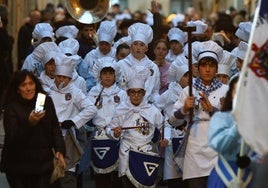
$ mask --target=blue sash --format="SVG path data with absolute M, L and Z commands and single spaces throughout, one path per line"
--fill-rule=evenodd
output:
M 251 182 L 253 174 L 247 167 L 244 171 L 244 172 L 243 176 L 241 180 L 239 180 L 236 174 L 238 168 L 235 162 L 229 161 L 229 162 L 221 155 L 219 155 L 218 163 L 215 166 L 215 170 L 222 181 L 225 185 L 227 187 L 231 188 L 238 187 L 242 187 L 246 188 Z
M 115 170 L 118 166 L 119 152 L 119 148 L 120 144 L 119 141 L 107 139 L 92 139 L 92 151 L 91 149 L 92 157 L 92 165 L 95 172 L 98 173 L 102 174 L 109 173 Z
M 158 168 L 160 163 L 160 156 L 154 153 L 148 153 L 131 150 L 129 152 L 129 168 L 126 173 L 127 176 L 134 186 L 139 187 L 155 187 L 156 180 L 158 172 Z

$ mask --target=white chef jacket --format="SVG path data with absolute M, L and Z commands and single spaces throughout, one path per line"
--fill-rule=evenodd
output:
M 148 128 L 144 129 L 131 129 L 123 130 L 121 137 L 121 141 L 119 153 L 119 175 L 120 177 L 126 174 L 128 167 L 129 150 L 132 149 L 141 151 L 146 152 L 151 152 L 152 148 L 151 141 L 154 135 L 154 128 L 161 129 L 163 122 L 163 117 L 161 113 L 155 106 L 144 101 L 138 106 L 132 105 L 128 99 L 127 101 L 122 103 L 116 108 L 116 112 L 114 117 L 108 127 L 107 132 L 109 136 L 113 137 L 113 131 L 109 130 L 117 126 L 126 127 L 135 126 L 148 125 Z
M 185 155 L 183 170 L 183 179 L 197 178 L 198 177 L 208 176 L 215 165 L 217 161 L 217 154 L 208 144 L 208 139 L 209 123 L 210 117 L 209 113 L 203 110 L 200 104 L 196 103 L 196 106 L 194 111 L 193 124 L 191 128 Z M 222 86 L 209 94 L 208 98 L 213 107 L 220 109 L 221 107 L 220 99 L 225 96 L 229 86 L 223 85 Z M 174 112 L 180 109 L 184 106 L 185 100 L 189 95 L 189 87 L 185 87 L 183 91 L 178 100 L 174 105 Z M 196 98 L 200 98 L 197 90 L 193 87 L 193 94 Z

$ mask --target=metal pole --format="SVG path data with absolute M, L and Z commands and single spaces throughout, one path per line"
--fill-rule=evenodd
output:
M 187 32 L 188 36 L 188 60 L 189 76 L 189 96 L 193 96 L 192 91 L 192 78 L 193 80 L 192 71 L 192 32 L 195 31 L 196 31 L 196 26 L 185 26 L 184 28 L 183 26 L 183 31 Z M 193 121 L 193 109 L 191 109 L 189 113 L 189 125 L 192 125 Z

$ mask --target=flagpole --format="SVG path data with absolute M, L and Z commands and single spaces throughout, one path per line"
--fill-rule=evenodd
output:
M 241 188 L 243 180 L 242 180 L 244 173 L 245 170 L 241 168 L 238 168 L 237 177 L 238 182 L 237 187 L 237 188 Z M 243 156 L 245 156 L 246 152 L 246 145 L 244 140 L 242 137 L 241 142 L 240 154 L 239 152 L 240 157 Z

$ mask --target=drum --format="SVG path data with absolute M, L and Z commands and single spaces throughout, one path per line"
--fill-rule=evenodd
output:
M 120 142 L 116 140 L 104 139 L 92 139 L 92 147 L 91 152 L 92 166 L 95 172 L 100 174 L 104 174 L 109 173 L 115 170 L 118 166 L 119 154 L 119 150 Z
M 155 187 L 156 179 L 157 177 L 160 160 L 161 159 L 159 155 L 155 153 L 149 153 L 130 150 L 129 153 L 129 167 L 126 173 L 127 176 L 134 186 L 139 187 Z

